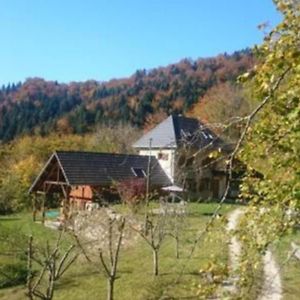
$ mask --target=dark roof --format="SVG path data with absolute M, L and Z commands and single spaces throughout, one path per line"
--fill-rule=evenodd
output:
M 177 115 L 171 115 L 166 119 L 139 139 L 136 143 L 132 144 L 134 148 L 141 148 L 145 149 L 150 147 L 150 139 L 151 141 L 151 148 L 176 148 L 181 145 L 191 146 L 193 147 L 202 148 L 208 145 L 215 145 L 220 143 L 220 140 L 214 132 L 210 130 L 207 126 L 198 120 L 194 118 L 189 118 Z
M 46 174 L 53 162 L 57 161 L 63 173 L 65 181 L 70 185 L 89 185 L 93 186 L 108 185 L 115 181 L 118 182 L 126 179 L 137 178 L 134 172 L 133 168 L 142 169 L 146 174 L 147 171 L 149 156 L 122 154 L 87 152 L 57 151 L 50 158 L 38 177 L 30 188 L 30 192 L 38 190 L 41 185 L 41 181 L 46 180 Z M 151 156 L 150 171 L 150 184 L 153 186 L 166 186 L 171 184 L 170 180 L 161 167 L 156 158 Z

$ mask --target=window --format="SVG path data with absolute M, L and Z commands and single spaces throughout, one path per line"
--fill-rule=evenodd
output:
M 141 168 L 131 168 L 132 171 L 135 176 L 139 178 L 145 178 L 146 176 L 146 175 L 145 171 Z
M 189 131 L 184 131 L 182 128 L 181 131 L 181 136 L 184 138 L 191 137 L 192 135 L 193 134 Z
M 161 160 L 168 160 L 169 156 L 167 153 L 160 153 L 162 152 L 158 153 L 158 159 Z

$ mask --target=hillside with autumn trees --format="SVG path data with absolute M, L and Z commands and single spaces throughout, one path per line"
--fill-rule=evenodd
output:
M 300 90 L 300 0 L 273 0 L 275 8 L 281 15 L 281 22 L 266 33 L 267 23 L 259 26 L 264 32 L 264 42 L 251 49 L 204 59 L 193 60 L 185 59 L 175 64 L 150 70 L 140 70 L 130 77 L 103 82 L 92 81 L 64 84 L 39 78 L 27 79 L 24 83 L 12 84 L 0 88 L 0 299 L 22 300 L 27 299 L 63 300 L 68 299 L 245 299 L 300 300 Z M 109 177 L 110 160 L 101 165 L 89 155 L 68 155 L 54 163 L 54 159 L 43 169 L 50 154 L 55 150 L 118 153 L 136 153 L 132 145 L 140 136 L 171 113 L 199 118 L 218 135 L 217 144 L 209 131 L 201 129 L 201 144 L 191 130 L 182 131 L 183 138 L 176 148 L 153 152 L 149 143 L 149 153 L 158 155 L 163 170 L 167 171 L 167 161 L 171 161 L 172 173 L 181 173 L 185 182 L 174 176 L 173 185 L 151 192 L 153 159 L 149 155 L 147 174 L 140 164 L 132 167 L 131 172 L 137 177 L 134 186 L 127 180 L 115 182 L 111 185 L 120 196 L 119 203 L 111 201 L 105 195 L 108 190 L 106 184 L 101 185 L 101 176 Z M 219 198 L 194 193 L 187 180 L 194 176 L 198 191 L 214 190 L 224 181 L 226 187 Z M 115 165 L 110 180 L 118 179 L 116 175 L 130 159 L 126 156 L 122 163 Z M 86 187 L 94 192 L 93 199 L 84 196 Z M 29 189 L 38 175 L 37 182 L 43 189 Z M 84 157 L 91 157 L 87 164 Z M 234 196 L 232 186 L 237 192 Z
M 249 50 L 244 50 L 228 55 L 224 54 L 213 58 L 201 59 L 194 61 L 186 59 L 175 64 L 146 71 L 137 71 L 132 77 L 101 83 L 96 81 L 78 82 L 64 84 L 39 78 L 31 78 L 22 83 L 3 86 L 0 91 L 0 213 L 8 213 L 30 207 L 30 198 L 27 192 L 32 182 L 52 151 L 57 149 L 123 153 L 133 152 L 131 145 L 143 134 L 141 130 L 147 130 L 160 122 L 171 113 L 183 113 L 211 123 L 223 122 L 249 111 L 249 101 L 243 96 L 244 90 L 237 83 L 237 77 L 252 67 L 255 58 Z M 238 130 L 230 125 L 231 132 L 224 132 L 229 136 L 234 137 Z
M 116 79 L 106 82 L 89 81 L 64 84 L 39 78 L 29 78 L 23 83 L 4 85 L 0 90 L 0 141 L 6 142 L 22 135 L 39 135 L 44 136 L 54 132 L 65 134 L 82 134 L 92 131 L 97 125 L 121 123 L 127 123 L 135 127 L 147 129 L 171 113 L 183 113 L 196 112 L 199 116 L 199 109 L 202 118 L 207 119 L 203 103 L 209 102 L 205 97 L 215 90 L 228 90 L 228 85 L 235 85 L 236 78 L 247 70 L 253 65 L 254 57 L 249 50 L 241 50 L 230 55 L 224 54 L 211 58 L 194 60 L 184 59 L 178 63 L 149 70 L 138 70 L 132 77 L 121 79 Z M 230 87 L 230 92 L 234 91 Z

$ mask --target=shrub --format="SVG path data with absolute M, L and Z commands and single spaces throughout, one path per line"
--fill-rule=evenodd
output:
M 139 206 L 143 201 L 144 197 L 145 199 L 146 185 L 145 181 L 142 177 L 138 179 L 131 179 L 125 180 L 117 184 L 116 187 L 119 194 L 122 202 L 128 205 L 133 212 L 137 212 Z
M 26 282 L 27 272 L 26 263 L 21 261 L 18 261 L 18 262 L 6 264 L 0 266 L 0 288 L 2 288 L 23 284 Z

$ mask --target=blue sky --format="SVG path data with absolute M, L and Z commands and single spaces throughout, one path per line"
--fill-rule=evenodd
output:
M 274 27 L 280 20 L 280 16 L 276 11 L 272 0 L 123 0 L 1 0 L 0 11 L 0 84 L 21 81 L 29 77 L 42 77 L 48 80 L 56 80 L 60 82 L 81 81 L 92 79 L 103 81 L 113 78 L 129 76 L 138 69 L 148 69 L 176 62 L 185 57 L 194 58 L 211 56 L 225 52 L 229 53 L 262 42 L 263 34 L 257 29 L 257 25 L 267 21 Z

